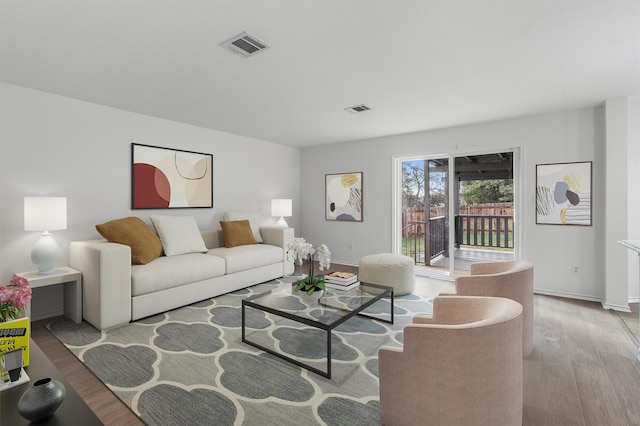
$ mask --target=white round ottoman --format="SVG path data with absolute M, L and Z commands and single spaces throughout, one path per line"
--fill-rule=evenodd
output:
M 414 262 L 412 258 L 407 256 L 388 253 L 374 254 L 365 256 L 360 259 L 358 275 L 361 282 L 365 282 L 393 287 L 395 296 L 405 295 L 413 292 L 415 287 Z

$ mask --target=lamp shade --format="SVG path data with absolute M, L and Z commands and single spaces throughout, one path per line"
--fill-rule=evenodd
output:
M 66 229 L 67 225 L 67 201 L 66 197 L 24 197 L 24 227 L 25 231 L 45 231 Z
M 271 212 L 272 216 L 284 217 L 288 217 L 292 216 L 292 199 L 272 199 L 271 204 Z

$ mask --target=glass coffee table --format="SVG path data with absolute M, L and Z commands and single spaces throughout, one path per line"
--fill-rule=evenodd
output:
M 311 299 L 294 292 L 292 284 L 284 284 L 269 291 L 248 297 L 242 301 L 242 342 L 248 344 L 287 361 L 325 377 L 331 378 L 331 350 L 332 330 L 349 319 L 357 315 L 393 324 L 394 316 L 393 288 L 364 282 L 357 287 L 347 291 L 327 289 L 319 299 Z M 260 327 L 251 327 L 265 318 L 263 316 L 259 318 L 252 314 L 252 310 L 274 315 L 276 319 L 287 319 L 289 324 L 301 324 L 326 331 L 326 367 L 324 371 L 300 359 L 296 359 L 277 350 L 277 344 L 269 348 L 266 343 L 260 343 L 256 340 L 250 340 L 247 332 L 248 328 L 254 334 Z M 364 312 L 370 307 L 385 298 L 389 298 L 389 312 Z M 270 333 L 262 333 L 268 337 L 273 338 Z

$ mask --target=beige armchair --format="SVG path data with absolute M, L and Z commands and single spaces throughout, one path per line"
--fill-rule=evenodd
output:
M 388 426 L 439 425 L 522 425 L 523 388 L 521 335 L 522 331 L 521 319 L 522 308 L 520 304 L 506 298 L 450 296 L 434 298 L 433 318 L 415 316 L 412 324 L 404 327 L 404 348 L 383 347 L 379 349 L 379 382 L 381 423 Z
M 523 260 L 518 261 L 475 263 L 471 265 L 470 275 L 456 277 L 456 294 L 463 296 L 482 296 L 505 297 L 519 302 L 523 307 L 523 332 L 522 337 L 524 358 L 533 352 L 534 342 L 534 311 L 533 288 L 533 274 L 534 268 L 531 262 Z

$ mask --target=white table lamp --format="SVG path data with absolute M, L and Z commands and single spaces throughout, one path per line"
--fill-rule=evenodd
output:
M 288 225 L 284 217 L 288 217 L 292 216 L 292 199 L 272 199 L 271 204 L 271 216 L 279 216 L 279 220 L 277 222 L 275 226 L 288 227 Z
M 67 201 L 66 197 L 24 197 L 24 227 L 25 231 L 44 231 L 31 252 L 31 259 L 38 269 L 38 273 L 42 275 L 51 274 L 55 267 L 57 261 L 60 256 L 60 248 L 56 242 L 48 231 L 66 229 L 67 225 Z

